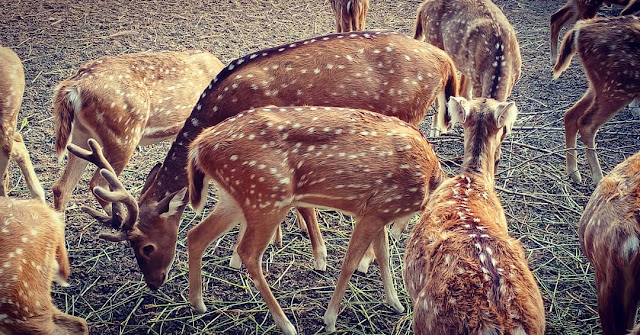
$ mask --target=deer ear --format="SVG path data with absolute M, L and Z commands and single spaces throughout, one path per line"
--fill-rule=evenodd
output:
M 159 205 L 161 213 L 159 216 L 162 218 L 167 218 L 174 215 L 179 212 L 180 208 L 186 206 L 186 196 L 187 188 L 185 187 L 180 190 L 172 193 L 160 201 Z
M 461 97 L 455 97 L 451 96 L 447 106 L 447 112 L 449 115 L 451 120 L 451 124 L 454 125 L 457 123 L 464 124 L 470 112 L 468 102 L 465 98 Z
M 496 116 L 496 123 L 498 129 L 504 127 L 506 128 L 506 135 L 510 134 L 514 123 L 516 119 L 518 111 L 514 101 L 509 102 L 499 104 L 498 113 L 494 116 Z
M 144 194 L 155 180 L 157 175 L 160 171 L 161 166 L 162 168 L 162 163 L 157 163 L 150 171 L 148 175 L 144 185 L 140 193 L 141 195 Z

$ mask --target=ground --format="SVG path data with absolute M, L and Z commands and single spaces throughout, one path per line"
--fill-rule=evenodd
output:
M 51 96 L 56 84 L 76 71 L 83 62 L 102 56 L 144 51 L 208 49 L 225 62 L 261 49 L 333 32 L 335 28 L 329 5 L 323 1 L 250 0 L 125 1 L 15 0 L 0 2 L 0 44 L 14 49 L 24 61 L 27 83 L 19 124 L 38 174 L 47 192 L 47 201 L 53 201 L 50 189 L 65 163 L 55 157 Z M 524 244 L 530 265 L 545 299 L 548 334 L 600 334 L 592 269 L 580 250 L 575 226 L 593 188 L 588 179 L 581 185 L 570 182 L 564 174 L 564 144 L 562 115 L 583 93 L 587 84 L 577 60 L 558 81 L 552 81 L 548 42 L 548 16 L 563 4 L 563 0 L 496 1 L 515 27 L 523 56 L 523 75 L 511 95 L 520 112 L 513 135 L 505 141 L 495 184 L 508 216 L 510 232 Z M 236 231 L 214 243 L 204 256 L 205 302 L 209 311 L 199 315 L 187 304 L 187 261 L 185 232 L 202 219 L 187 208 L 181 224 L 178 251 L 168 283 L 155 293 L 146 288 L 129 245 L 106 242 L 96 237 L 102 228 L 78 209 L 80 205 L 98 206 L 86 188 L 90 172 L 86 172 L 67 210 L 67 242 L 73 271 L 69 288 L 54 287 L 53 298 L 61 310 L 87 319 L 91 333 L 102 334 L 251 334 L 278 333 L 262 299 L 244 270 L 236 271 L 227 266 Z M 330 255 L 328 272 L 314 272 L 309 242 L 290 216 L 284 228 L 284 246 L 269 248 L 264 257 L 265 274 L 279 303 L 302 334 L 323 333 L 322 317 L 336 281 L 349 236 L 350 218 L 328 211 L 321 214 L 321 224 Z M 411 307 L 400 276 L 406 231 L 400 240 L 392 240 L 391 251 L 396 285 L 408 313 L 396 314 L 382 301 L 382 287 L 375 263 L 368 275 L 357 275 L 351 280 L 337 323 L 338 332 L 368 334 L 411 334 Z M 602 128 L 598 136 L 598 153 L 605 173 L 640 148 L 638 122 L 627 108 Z M 367 28 L 398 30 L 410 35 L 419 1 L 373 0 L 367 21 Z M 121 178 L 137 197 L 150 167 L 164 158 L 169 143 L 138 149 Z M 451 172 L 458 170 L 454 157 L 461 156 L 461 134 L 458 128 L 453 134 L 430 141 Z M 26 187 L 15 165 L 11 167 L 12 196 L 29 197 Z M 589 174 L 582 149 L 579 167 L 584 177 Z M 619 9 L 602 9 L 601 15 L 616 15 Z

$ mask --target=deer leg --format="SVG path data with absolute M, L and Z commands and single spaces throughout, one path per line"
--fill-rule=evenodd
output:
M 606 97 L 596 96 L 593 103 L 587 109 L 582 116 L 578 120 L 578 127 L 582 141 L 585 146 L 586 156 L 591 172 L 593 184 L 597 184 L 603 177 L 602 170 L 596 152 L 595 138 L 598 130 L 602 125 L 610 120 L 618 111 L 629 103 L 630 99 L 626 99 L 618 96 Z
M 444 90 L 438 94 L 437 98 L 437 102 L 436 113 L 433 117 L 433 121 L 431 127 L 430 137 L 437 137 L 444 133 L 446 133 L 448 129 L 448 125 L 445 124 L 446 108 L 447 103 L 445 94 Z
M 384 227 L 374 239 L 372 243 L 376 258 L 379 265 L 385 294 L 385 301 L 398 313 L 403 313 L 405 310 L 399 300 L 393 281 L 393 275 L 389 259 L 389 248 L 387 231 Z
M 238 246 L 244 235 L 246 229 L 246 225 L 243 223 L 244 224 L 240 224 L 240 227 L 235 246 L 234 247 L 232 256 L 229 263 L 229 266 L 235 269 L 240 269 L 242 265 L 242 261 L 239 256 L 237 250 Z
M 593 101 L 593 91 L 590 87 L 582 98 L 564 114 L 565 134 L 566 162 L 566 173 L 575 183 L 581 183 L 582 179 L 577 166 L 576 152 L 578 125 L 578 120 Z
M 468 77 L 466 75 L 462 74 L 460 76 L 460 95 L 464 97 L 468 100 L 470 100 L 472 96 L 472 87 Z
M 240 242 L 238 248 L 238 252 L 250 276 L 265 302 L 272 316 L 277 327 L 286 335 L 292 335 L 296 334 L 296 329 L 286 316 L 270 289 L 262 270 L 262 256 L 268 244 L 269 240 L 264 238 L 266 236 L 271 236 L 276 228 L 282 221 L 286 215 L 287 209 L 278 211 L 274 209 L 275 212 L 270 213 L 267 217 L 262 216 L 253 218 L 247 217 L 247 231 Z
M 310 239 L 314 256 L 314 269 L 321 271 L 326 271 L 326 266 L 327 252 L 326 248 L 318 223 L 316 213 L 314 208 L 300 207 L 295 209 L 305 224 L 303 227 L 305 227 Z
M 598 310 L 602 327 L 605 334 L 626 334 L 634 325 L 638 303 L 637 298 L 638 293 L 633 282 L 627 282 L 623 273 L 618 270 L 614 270 L 614 273 L 607 272 L 606 274 L 596 275 L 597 282 L 596 283 L 598 298 Z M 634 274 L 628 277 L 633 278 Z
M 67 159 L 67 163 L 60 178 L 55 183 L 52 188 L 54 199 L 54 208 L 58 211 L 64 212 L 74 189 L 76 186 L 89 162 L 70 153 L 69 152 Z M 81 132 L 74 129 L 72 137 L 72 143 L 84 149 L 88 149 L 87 141 L 89 136 Z
M 335 326 L 340 305 L 346 290 L 347 285 L 360 260 L 376 235 L 381 233 L 384 228 L 385 223 L 377 217 L 364 215 L 361 219 L 358 219 L 353 231 L 343 263 L 338 281 L 336 287 L 324 316 L 324 320 L 327 331 L 335 331 Z
M 39 181 L 34 170 L 34 168 L 30 159 L 29 154 L 22 137 L 17 131 L 14 135 L 13 147 L 11 152 L 12 158 L 18 165 L 21 170 L 26 182 L 28 188 L 33 198 L 35 198 L 45 202 L 45 195 L 44 190 Z
M 201 276 L 202 258 L 203 253 L 212 242 L 227 232 L 236 225 L 241 222 L 244 227 L 244 219 L 242 210 L 229 194 L 221 188 L 219 190 L 219 200 L 209 216 L 190 230 L 187 235 L 188 249 L 189 283 L 189 300 L 192 306 L 199 312 L 204 313 L 206 310 L 202 295 L 202 280 Z M 243 239 L 239 237 L 240 242 Z
M 295 209 L 294 209 L 298 226 L 303 232 L 304 233 L 308 233 L 307 226 L 307 224 L 304 218 L 300 212 L 300 209 L 296 207 Z
M 87 324 L 85 320 L 81 318 L 75 316 L 69 315 L 60 311 L 56 308 L 53 313 L 53 322 L 56 329 L 57 329 L 56 334 L 89 334 Z
M 8 176 L 7 172 L 9 163 L 11 156 L 13 144 L 13 136 L 14 130 L 12 128 L 16 126 L 12 122 L 6 125 L 0 124 L 0 176 L 3 180 L 0 180 L 0 196 L 7 196 L 8 190 Z

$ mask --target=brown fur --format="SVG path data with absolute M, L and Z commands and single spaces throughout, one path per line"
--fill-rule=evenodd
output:
M 451 1 L 433 0 L 426 0 L 419 7 L 415 25 L 414 39 L 422 39 L 446 51 L 453 59 L 457 69 L 462 73 L 463 83 L 460 91 L 468 100 L 472 97 L 482 97 L 493 98 L 500 101 L 505 101 L 510 95 L 515 82 L 519 79 L 521 72 L 521 58 L 519 45 L 513 28 L 499 8 L 489 0 L 455 0 Z
M 640 153 L 636 153 L 617 166 L 598 184 L 589 201 L 580 220 L 578 230 L 583 251 L 593 266 L 595 273 L 598 302 L 598 309 L 604 335 L 625 334 L 633 327 L 637 308 L 640 301 L 640 290 L 636 287 L 640 279 L 640 254 L 639 250 L 640 236 Z
M 602 179 L 602 171 L 595 150 L 595 137 L 599 128 L 635 98 L 640 96 L 640 54 L 637 50 L 640 46 L 640 18 L 633 16 L 598 18 L 578 22 L 566 35 L 560 52 L 560 56 L 554 68 L 554 74 L 556 78 L 567 68 L 574 49 L 580 58 L 589 82 L 589 87 L 583 97 L 564 114 L 567 155 L 567 173 L 575 182 L 581 182 L 581 177 L 577 167 L 576 154 L 577 135 L 579 132 L 584 143 L 593 181 L 595 183 Z
M 86 63 L 80 67 L 76 74 L 61 82 L 55 89 L 53 103 L 56 139 L 55 148 L 58 155 L 63 155 L 70 141 L 83 148 L 87 148 L 87 139 L 93 137 L 103 146 L 105 156 L 118 174 L 123 170 L 138 145 L 146 145 L 175 137 L 194 107 L 200 94 L 211 80 L 224 66 L 215 56 L 205 51 L 141 53 L 103 57 Z M 53 186 L 54 206 L 58 211 L 64 211 L 71 195 L 87 163 L 71 154 L 61 177 Z M 91 181 L 91 189 L 100 184 L 105 184 L 96 172 Z M 100 201 L 103 208 L 108 204 Z
M 246 227 L 237 251 L 265 301 L 278 327 L 286 334 L 295 334 L 295 329 L 283 313 L 261 271 L 261 259 L 270 237 L 291 206 L 332 208 L 353 215 L 357 221 L 333 296 L 325 314 L 327 330 L 334 330 L 340 303 L 351 275 L 368 246 L 373 243 L 385 288 L 386 301 L 398 312 L 404 311 L 395 291 L 389 265 L 385 225 L 393 221 L 407 222 L 414 213 L 422 209 L 423 199 L 446 177 L 434 152 L 416 128 L 397 119 L 366 111 L 331 107 L 273 107 L 244 112 L 202 132 L 191 145 L 188 165 L 190 192 L 195 207 L 200 207 L 202 197 L 196 196 L 207 190 L 206 180 L 212 179 L 219 189 L 217 206 L 210 215 L 188 233 L 190 301 L 198 311 L 206 311 L 202 298 L 201 260 L 204 250 L 223 233 L 243 221 Z
M 54 277 L 66 280 L 70 273 L 64 236 L 64 225 L 59 214 L 41 202 L 34 200 L 19 200 L 0 197 L 0 329 L 12 334 L 88 334 L 86 322 L 82 319 L 62 313 L 53 305 L 51 297 L 51 283 Z
M 27 185 L 33 197 L 45 202 L 44 191 L 35 173 L 27 150 L 21 135 L 16 131 L 16 127 L 25 87 L 25 77 L 22 63 L 17 55 L 10 49 L 0 46 L 0 178 L 0 196 L 7 196 L 8 182 L 8 164 L 11 158 L 18 164 L 25 178 Z
M 590 19 L 594 17 L 604 2 L 608 4 L 612 4 L 620 6 L 624 6 L 628 4 L 630 0 L 613 0 L 609 1 L 599 0 L 568 0 L 567 3 L 550 17 L 550 32 L 551 54 L 551 61 L 552 63 L 556 61 L 557 53 L 557 46 L 559 34 L 563 26 L 566 25 L 572 24 L 579 20 Z M 628 7 L 624 11 L 629 11 Z
M 361 31 L 365 29 L 365 23 L 369 5 L 369 0 L 331 0 L 331 5 L 335 18 L 338 33 L 356 31 Z
M 499 149 L 503 136 L 511 127 L 515 118 L 515 108 L 492 100 L 476 100 L 469 102 L 462 100 L 460 107 L 468 103 L 466 117 L 459 118 L 463 124 L 465 136 L 465 156 L 461 174 L 445 181 L 436 189 L 428 200 L 420 220 L 414 227 L 407 242 L 404 260 L 404 278 L 406 287 L 413 304 L 413 330 L 417 334 L 544 334 L 545 322 L 543 301 L 535 280 L 527 264 L 523 248 L 517 240 L 509 236 L 504 211 L 494 190 L 494 165 L 499 156 Z
M 184 126 L 166 157 L 162 168 L 154 175 L 139 200 L 140 212 L 139 220 L 128 238 L 148 284 L 154 287 L 162 285 L 175 255 L 178 226 L 182 209 L 169 214 L 157 206 L 165 198 L 188 185 L 186 174 L 176 172 L 187 168 L 187 147 L 204 128 L 211 127 L 249 108 L 270 105 L 284 106 L 311 105 L 361 108 L 396 117 L 415 125 L 422 120 L 433 101 L 449 84 L 452 91 L 457 91 L 457 82 L 452 84 L 456 67 L 446 53 L 430 45 L 396 33 L 384 32 L 356 32 L 317 37 L 256 52 L 233 61 L 217 76 L 203 93 L 192 115 L 185 121 Z M 144 246 L 154 246 L 154 252 L 147 256 L 140 255 Z

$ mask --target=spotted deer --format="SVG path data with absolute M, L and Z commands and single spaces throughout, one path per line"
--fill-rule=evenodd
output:
M 138 53 L 103 57 L 88 62 L 81 66 L 76 74 L 61 82 L 55 89 L 53 103 L 56 139 L 55 150 L 59 156 L 64 156 L 68 142 L 86 148 L 88 138 L 95 138 L 101 143 L 108 161 L 112 163 L 117 175 L 121 173 L 138 145 L 148 145 L 175 137 L 193 108 L 201 93 L 211 80 L 224 66 L 215 56 L 207 51 Z M 63 173 L 53 186 L 55 210 L 64 211 L 74 189 L 89 162 L 69 154 Z M 90 189 L 104 183 L 96 170 L 90 182 Z M 101 202 L 109 213 L 110 207 L 109 203 Z
M 331 0 L 331 6 L 335 17 L 338 33 L 364 30 L 366 18 L 369 6 L 369 0 Z
M 586 156 L 591 172 L 593 182 L 596 183 L 602 179 L 602 170 L 596 152 L 595 138 L 598 129 L 612 118 L 621 109 L 635 99 L 640 98 L 640 54 L 637 49 L 640 44 L 640 18 L 633 16 L 621 16 L 623 17 L 597 18 L 578 22 L 565 36 L 558 59 L 553 70 L 555 80 L 568 67 L 574 54 L 578 54 L 584 68 L 589 84 L 587 91 L 579 101 L 564 114 L 566 149 L 566 172 L 574 182 L 583 181 L 577 166 L 576 154 L 577 136 L 579 132 L 585 146 Z
M 44 190 L 39 182 L 30 159 L 26 146 L 21 135 L 16 129 L 19 112 L 22 103 L 25 86 L 25 77 L 22 62 L 15 52 L 8 48 L 0 46 L 0 172 L 2 179 L 0 182 L 0 196 L 7 196 L 8 188 L 8 166 L 10 159 L 13 159 L 19 166 L 32 196 L 44 202 L 45 200 Z
M 420 220 L 413 228 L 407 241 L 404 258 L 404 279 L 406 288 L 413 304 L 413 329 L 416 334 L 544 334 L 545 324 L 545 314 L 542 297 L 534 278 L 528 266 L 523 248 L 519 241 L 509 236 L 504 210 L 494 190 L 494 176 L 500 153 L 501 141 L 510 133 L 517 114 L 517 108 L 513 102 L 501 102 L 491 99 L 478 99 L 470 101 L 454 97 L 449 102 L 448 111 L 451 115 L 452 123 L 460 123 L 464 129 L 464 153 L 463 164 L 459 175 L 443 181 L 427 200 Z
M 627 334 L 634 325 L 637 307 L 640 301 L 640 291 L 636 285 L 640 280 L 640 153 L 636 153 L 618 165 L 598 184 L 586 206 L 578 225 L 578 232 L 582 249 L 594 268 L 598 301 L 598 310 L 604 335 Z
M 551 62 L 553 65 L 557 58 L 557 48 L 559 35 L 563 26 L 573 24 L 577 21 L 594 18 L 603 3 L 621 6 L 627 6 L 630 1 L 626 0 L 568 0 L 566 4 L 552 15 L 551 14 L 550 21 Z M 632 14 L 631 8 L 626 9 L 620 15 Z M 632 0 L 631 2 L 636 2 L 636 0 Z
M 202 94 L 191 115 L 178 135 L 164 161 L 162 167 L 151 172 L 139 199 L 140 216 L 132 219 L 137 223 L 118 232 L 116 240 L 130 242 L 148 286 L 157 288 L 164 283 L 174 257 L 180 218 L 186 204 L 177 194 L 187 185 L 186 167 L 188 146 L 203 129 L 212 126 L 247 109 L 269 105 L 284 106 L 299 105 L 359 108 L 396 117 L 416 126 L 438 95 L 449 96 L 457 95 L 458 85 L 454 64 L 445 52 L 430 45 L 396 33 L 379 31 L 369 32 L 365 31 L 321 36 L 255 52 L 233 61 L 215 77 Z M 316 247 L 314 257 L 316 265 L 326 263 L 326 249 Z M 306 224 L 317 232 L 311 232 L 321 237 L 317 224 Z M 302 208 L 311 210 L 309 219 L 316 220 L 311 208 Z M 180 206 L 166 206 L 173 201 Z
M 521 58 L 519 45 L 513 28 L 501 10 L 489 0 L 455 0 L 451 1 L 433 0 L 425 0 L 419 7 L 416 20 L 414 38 L 427 41 L 450 54 L 461 75 L 460 93 L 468 99 L 475 97 L 493 98 L 499 101 L 506 101 L 521 73 Z M 436 137 L 438 128 L 444 128 L 444 110 L 440 109 L 434 121 L 438 126 L 432 129 L 431 135 Z M 447 104 L 445 100 L 438 103 Z
M 10 198 L 0 198 L 0 333 L 17 334 L 88 334 L 86 320 L 60 312 L 52 303 L 51 292 L 51 282 L 55 281 L 64 286 L 68 286 L 66 281 L 70 273 L 70 269 L 65 245 L 64 226 L 61 215 L 38 200 L 21 200 Z
M 323 207 L 338 210 L 355 216 L 356 222 L 335 291 L 324 317 L 327 330 L 334 331 L 340 304 L 350 278 L 368 246 L 372 243 L 380 267 L 386 300 L 397 313 L 404 311 L 395 291 L 388 258 L 388 247 L 385 226 L 391 222 L 406 222 L 421 209 L 424 197 L 446 177 L 432 148 L 416 128 L 397 119 L 366 111 L 333 107 L 282 107 L 250 110 L 236 115 L 213 127 L 203 130 L 190 146 L 188 167 L 190 203 L 199 211 L 204 205 L 210 180 L 218 188 L 218 202 L 210 215 L 188 232 L 190 303 L 200 312 L 206 311 L 202 295 L 201 261 L 204 250 L 217 238 L 240 222 L 246 227 L 237 251 L 265 301 L 277 326 L 286 334 L 296 334 L 295 328 L 286 317 L 269 288 L 261 270 L 261 259 L 270 237 L 291 207 Z

